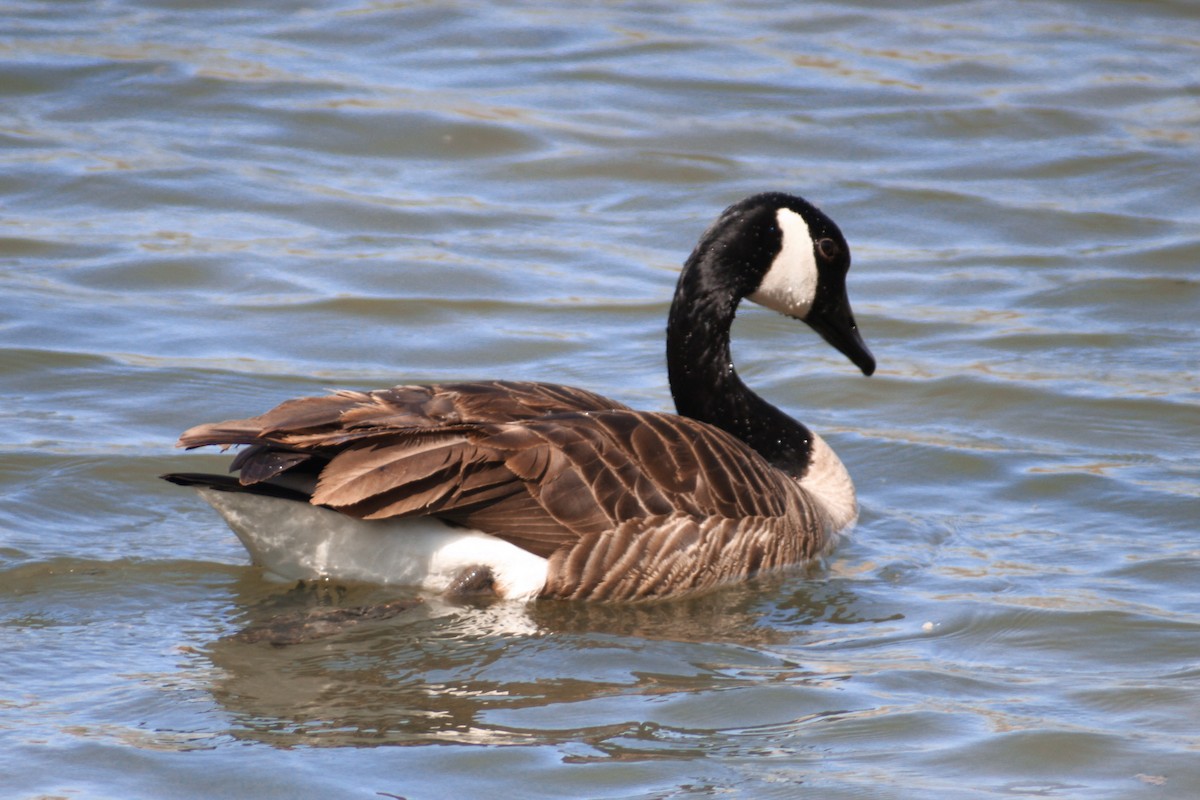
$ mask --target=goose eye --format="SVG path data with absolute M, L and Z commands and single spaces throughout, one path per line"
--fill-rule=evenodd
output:
M 816 247 L 818 252 L 825 260 L 832 261 L 836 260 L 842 253 L 842 249 L 838 243 L 830 238 L 821 238 L 816 243 Z

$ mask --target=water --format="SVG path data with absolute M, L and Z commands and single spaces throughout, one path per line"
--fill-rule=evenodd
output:
M 1190 798 L 1200 795 L 1200 459 L 1196 458 L 1200 233 L 1198 166 L 1200 11 L 1189 2 L 813 4 L 270 4 L 11 2 L 0 27 L 0 441 L 0 793 L 7 797 L 569 797 Z M 822 205 L 842 226 L 855 253 L 850 295 L 881 370 L 869 380 L 793 322 L 748 309 L 735 327 L 735 354 L 746 381 L 827 437 L 856 476 L 863 516 L 853 537 L 824 564 L 705 596 L 644 607 L 471 607 L 428 600 L 404 612 L 282 648 L 238 636 L 281 615 L 407 598 L 375 587 L 290 587 L 264 582 L 216 516 L 192 495 L 155 479 L 162 471 L 220 469 L 219 455 L 173 451 L 175 435 L 195 422 L 254 414 L 292 395 L 422 380 L 505 377 L 575 382 L 645 408 L 668 408 L 661 332 L 677 268 L 700 232 L 725 204 L 762 189 L 791 189 Z

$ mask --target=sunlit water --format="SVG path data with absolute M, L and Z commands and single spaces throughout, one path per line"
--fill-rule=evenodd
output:
M 1200 292 L 1200 9 L 1188 2 L 979 2 L 874 9 L 872 4 L 407 4 L 16 3 L 5 6 L 0 32 L 0 795 L 7 797 L 450 797 L 1191 798 L 1200 796 L 1200 469 L 1197 453 Z M 221 456 L 172 450 L 177 432 L 196 422 L 255 414 L 292 395 L 407 381 L 499 377 L 570 381 L 646 408 L 669 408 L 661 334 L 676 271 L 700 232 L 725 204 L 762 189 L 792 190 L 817 202 L 841 224 L 855 252 L 850 295 L 881 370 L 869 380 L 797 324 L 753 309 L 735 327 L 735 354 L 746 381 L 827 437 L 855 475 L 863 511 L 857 531 L 825 564 L 700 597 L 648 606 L 460 606 L 434 600 L 295 644 L 277 647 L 244 634 L 274 619 L 410 597 L 370 587 L 288 587 L 264 581 L 218 518 L 191 493 L 155 479 L 163 471 L 220 469 Z

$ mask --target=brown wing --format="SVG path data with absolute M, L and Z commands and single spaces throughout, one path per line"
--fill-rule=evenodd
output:
M 826 544 L 825 527 L 813 504 L 796 483 L 735 438 L 711 426 L 676 415 L 616 410 L 553 415 L 533 420 L 388 437 L 355 443 L 334 457 L 324 469 L 312 501 L 365 519 L 431 514 L 497 536 L 551 560 L 545 595 L 597 599 L 634 599 L 699 589 L 814 557 Z
M 285 444 L 301 449 L 321 441 L 327 447 L 386 430 L 441 427 L 466 423 L 496 423 L 531 419 L 555 413 L 628 408 L 623 404 L 582 389 L 555 384 L 512 381 L 483 381 L 432 385 L 406 385 L 370 392 L 341 391 L 327 396 L 299 398 L 285 402 L 265 414 L 256 417 L 195 426 L 182 434 L 177 445 L 190 448 L 214 444 Z M 340 432 L 344 438 L 337 440 L 331 435 Z
M 254 485 L 300 466 L 315 475 L 324 462 L 346 444 L 396 431 L 434 430 L 465 424 L 504 422 L 535 418 L 551 413 L 626 408 L 620 403 L 585 390 L 554 384 L 508 381 L 485 381 L 434 385 L 406 385 L 370 392 L 341 391 L 330 395 L 289 400 L 262 415 L 251 418 L 198 425 L 184 432 L 176 445 L 190 449 L 207 445 L 255 445 L 237 455 L 231 466 L 243 485 Z
M 546 594 L 613 598 L 654 595 L 707 586 L 763 568 L 804 560 L 819 543 L 798 534 L 816 518 L 809 501 L 794 483 L 739 440 L 712 426 L 676 415 L 633 411 L 593 394 L 551 385 L 499 383 L 398 388 L 368 393 L 342 392 L 331 396 L 290 401 L 257 418 L 196 427 L 182 435 L 181 446 L 253 444 L 233 462 L 244 485 L 270 479 L 290 471 L 314 476 L 311 501 L 363 519 L 432 515 L 497 536 L 552 560 Z

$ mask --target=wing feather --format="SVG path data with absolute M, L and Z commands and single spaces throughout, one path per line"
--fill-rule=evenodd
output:
M 288 401 L 257 417 L 198 426 L 182 434 L 180 446 L 251 444 L 233 463 L 242 483 L 283 482 L 291 469 L 316 474 L 310 501 L 362 519 L 431 515 L 487 532 L 552 560 L 547 595 L 604 598 L 635 598 L 709 586 L 779 563 L 792 563 L 811 557 L 812 537 L 795 535 L 814 515 L 811 500 L 787 477 L 738 439 L 710 425 L 677 415 L 634 411 L 594 393 L 557 385 L 500 381 L 399 387 L 366 393 L 349 391 Z

